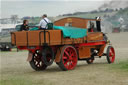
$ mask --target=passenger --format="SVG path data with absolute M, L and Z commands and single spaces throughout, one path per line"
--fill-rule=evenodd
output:
M 52 22 L 48 19 L 46 14 L 45 13 L 42 17 L 42 19 L 39 24 L 39 29 L 41 30 L 48 29 L 47 24 Z
M 21 26 L 20 31 L 28 31 L 28 29 L 29 31 L 28 20 L 24 20 L 22 25 Z

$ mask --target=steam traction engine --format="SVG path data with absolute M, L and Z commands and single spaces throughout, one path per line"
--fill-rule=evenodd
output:
M 11 41 L 12 45 L 16 45 L 18 49 L 23 50 L 27 50 L 29 51 L 28 60 L 32 68 L 37 71 L 42 70 L 44 70 L 54 62 L 63 70 L 71 70 L 75 68 L 77 64 L 78 60 L 83 60 L 87 62 L 88 64 L 92 64 L 94 62 L 95 58 L 95 56 L 99 56 L 99 58 L 106 55 L 108 63 L 113 63 L 115 59 L 115 53 L 114 48 L 110 45 L 106 35 L 101 32 L 100 21 L 102 20 L 98 19 L 87 19 L 75 17 L 67 17 L 69 18 L 64 18 L 54 22 L 54 25 L 59 26 L 67 26 L 80 28 L 89 30 L 91 26 L 90 26 L 92 22 L 94 23 L 93 26 L 93 31 L 87 31 L 87 35 L 81 38 L 74 38 L 64 37 L 63 34 L 62 30 L 57 30 L 53 29 L 47 30 L 27 31 L 12 32 L 11 35 Z M 105 53 L 104 54 L 104 50 L 107 45 L 107 52 Z

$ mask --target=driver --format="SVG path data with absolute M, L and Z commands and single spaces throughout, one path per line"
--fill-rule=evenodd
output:
M 90 27 L 89 32 L 94 32 L 94 23 L 92 22 L 90 22 Z

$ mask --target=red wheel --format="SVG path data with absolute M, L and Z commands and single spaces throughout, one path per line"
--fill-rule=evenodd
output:
M 109 64 L 112 63 L 114 63 L 115 59 L 115 51 L 113 47 L 111 46 L 110 45 L 107 49 L 107 60 Z
M 37 71 L 44 70 L 47 68 L 47 65 L 45 65 L 41 58 L 42 56 L 40 52 L 39 51 L 38 49 L 33 55 L 32 60 L 29 62 L 31 67 L 35 70 Z
M 67 70 L 71 70 L 75 68 L 77 64 L 78 57 L 76 49 L 72 46 L 70 45 L 66 45 L 68 46 L 64 46 L 61 53 L 61 59 L 59 63 L 58 64 L 61 69 L 65 71 Z

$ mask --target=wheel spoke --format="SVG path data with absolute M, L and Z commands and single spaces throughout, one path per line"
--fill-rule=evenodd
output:
M 72 61 L 70 61 L 69 64 L 69 69 L 72 69 L 74 65 Z
M 63 52 L 69 57 L 70 56 L 68 52 L 67 51 Z
M 35 65 L 39 68 L 41 68 L 43 63 L 41 60 L 41 55 L 39 53 L 35 53 L 34 57 Z
M 71 65 L 73 65 L 73 62 L 71 61 L 68 63 Z
M 109 56 L 113 57 L 114 54 L 111 47 L 110 51 Z
M 38 61 L 38 59 L 36 58 L 33 59 L 36 61 Z
M 36 66 L 39 67 L 39 62 L 38 63 L 37 61 Z
M 71 57 L 75 56 L 73 55 L 75 54 L 71 53 Z
M 69 59 L 65 56 L 63 56 L 63 59 Z
M 67 61 L 69 60 L 65 61 L 64 65 L 65 64 L 66 66 L 69 61 Z

